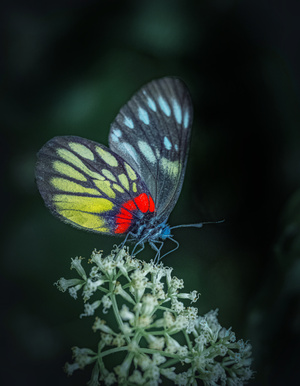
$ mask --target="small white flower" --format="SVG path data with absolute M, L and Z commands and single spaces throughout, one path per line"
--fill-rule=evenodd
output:
M 98 287 L 98 286 L 102 285 L 104 281 L 102 279 L 96 280 L 89 278 L 88 278 L 84 287 L 83 292 L 83 297 L 84 301 L 85 301 L 89 300 L 92 295 L 97 291 Z
M 150 357 L 144 354 L 142 354 L 136 357 L 135 356 L 135 361 L 136 365 L 140 366 L 143 371 L 145 371 L 148 367 L 152 365 L 152 361 L 151 361 Z
M 229 337 L 229 341 L 233 343 L 236 341 L 236 336 L 234 332 L 232 331 L 230 331 Z
M 104 314 L 108 312 L 107 310 L 112 306 L 112 302 L 110 298 L 110 296 L 106 295 L 105 294 L 102 298 L 103 311 Z
M 140 269 L 140 261 L 135 258 L 133 258 L 130 256 L 126 256 L 125 261 L 125 266 L 124 266 L 128 273 L 129 271 Z
M 127 347 L 128 347 L 128 351 L 133 352 L 137 354 L 139 354 L 139 347 L 138 343 L 134 340 L 132 342 L 131 340 L 131 344 L 130 342 Z
M 176 385 L 184 386 L 182 385 L 188 385 L 188 373 L 186 372 L 182 372 L 184 373 L 177 374 L 175 382 Z
M 82 258 L 80 257 L 76 257 L 73 259 L 71 259 L 71 269 L 75 269 L 80 276 L 85 280 L 87 279 L 87 276 L 85 271 L 81 264 L 82 262 Z
M 125 341 L 123 334 L 119 334 L 115 336 L 112 342 L 112 345 L 119 347 L 120 347 L 124 346 L 126 342 Z
M 162 284 L 161 281 L 162 278 L 166 276 L 167 272 L 167 270 L 161 266 L 152 265 L 152 276 L 151 280 L 154 286 L 155 285 Z
M 90 274 L 89 273 L 90 278 L 97 280 L 101 279 L 102 276 L 100 272 L 99 267 L 95 266 L 94 265 L 91 269 Z
M 76 363 L 69 364 L 71 363 L 66 363 L 64 367 L 65 372 L 69 375 L 72 375 L 74 371 L 80 368 L 78 363 L 74 362 Z
M 228 349 L 225 345 L 221 344 L 219 344 L 218 347 L 219 352 L 221 356 L 225 356 L 227 354 L 228 350 Z
M 169 328 L 173 326 L 175 322 L 175 318 L 173 314 L 171 312 L 167 311 L 165 311 L 163 315 L 164 326 L 167 328 Z
M 197 301 L 199 298 L 200 294 L 196 291 L 195 290 L 189 293 L 180 293 L 176 296 L 179 298 L 184 299 L 190 299 L 192 303 L 198 302 Z
M 253 372 L 250 367 L 243 367 L 244 372 L 243 376 L 243 380 L 246 381 L 252 378 L 253 376 Z
M 114 368 L 115 371 L 118 376 L 122 379 L 122 378 L 127 376 L 127 374 L 132 362 L 132 354 L 128 354 L 122 363 L 122 364 Z
M 147 286 L 148 280 L 144 275 L 142 271 L 143 270 L 136 269 L 130 276 L 131 280 L 130 285 L 130 290 L 135 296 L 137 301 L 139 301 L 143 295 Z
M 118 266 L 119 262 L 120 264 L 124 264 L 122 263 L 125 262 L 125 257 L 126 259 L 129 255 L 128 254 L 128 247 L 124 247 L 120 249 L 116 246 L 116 253 L 115 260 Z
M 188 354 L 188 348 L 185 344 L 185 346 L 180 346 L 180 348 L 178 348 L 177 353 L 180 357 L 186 357 Z
M 102 320 L 97 317 L 96 318 L 93 326 L 93 330 L 95 333 L 98 329 L 99 330 L 105 333 L 110 334 L 115 334 L 113 330 L 108 326 L 106 325 L 106 321 Z
M 73 347 L 72 350 L 75 361 L 78 365 L 80 369 L 82 369 L 87 365 L 93 363 L 97 358 L 96 353 L 89 349 L 85 348 L 83 348 Z
M 176 353 L 181 347 L 181 346 L 177 341 L 167 334 L 165 335 L 166 339 L 166 343 L 167 347 L 165 350 L 166 352 L 171 353 Z
M 166 280 L 168 287 L 170 287 L 172 279 L 171 272 L 172 274 L 173 268 L 167 267 L 165 267 L 164 270 L 166 276 Z
M 147 340 L 149 344 L 149 348 L 152 349 L 162 351 L 165 345 L 165 338 L 163 337 L 156 337 L 148 333 Z
M 178 301 L 178 299 L 176 298 L 172 298 L 171 305 L 172 303 L 172 310 L 173 310 L 177 313 L 182 313 L 185 308 L 184 304 L 182 302 Z
M 167 378 L 173 381 L 175 381 L 175 380 L 177 376 L 174 370 L 176 369 L 175 367 L 171 367 L 169 368 L 164 368 L 160 370 L 161 374 L 165 376 Z
M 226 339 L 226 338 L 228 339 L 231 333 L 231 328 L 229 329 L 227 329 L 223 327 L 223 328 L 220 329 L 218 337 L 221 339 Z
M 151 366 L 147 367 L 146 372 L 145 370 L 144 376 L 147 380 L 147 377 L 150 381 L 151 382 L 158 381 L 160 377 L 160 372 L 159 368 L 152 363 Z M 152 385 L 155 384 L 155 385 L 158 383 L 152 383 Z M 149 382 L 148 383 L 149 385 Z
M 117 380 L 115 374 L 111 372 L 107 374 L 106 374 L 103 380 L 104 380 L 105 385 L 109 386 L 115 384 Z
M 109 334 L 105 333 L 101 333 L 101 338 L 102 342 L 106 345 L 112 345 L 113 336 Z
M 196 350 L 200 352 L 203 351 L 204 347 L 207 343 L 207 338 L 204 334 L 203 332 L 201 333 L 195 338 L 195 342 L 196 344 L 195 346 Z
M 185 311 L 184 310 L 184 315 L 187 317 L 188 321 L 187 332 L 189 333 L 194 332 L 197 321 L 197 317 L 198 309 L 194 307 L 187 307 Z
M 162 299 L 163 300 L 167 298 L 167 295 L 164 290 L 164 284 L 162 283 L 158 283 L 158 282 L 152 285 L 152 292 L 154 296 L 158 299 Z
M 154 353 L 152 356 L 152 360 L 154 365 L 158 366 L 163 363 L 166 362 L 166 357 L 163 356 L 159 353 Z
M 62 277 L 56 282 L 53 284 L 60 290 L 58 291 L 64 292 L 69 288 L 74 286 L 78 286 L 78 290 L 79 289 L 83 286 L 85 282 L 83 280 L 79 279 L 66 279 Z
M 102 262 L 102 259 L 103 251 L 98 251 L 94 250 L 92 253 L 91 258 L 91 262 L 95 263 L 98 266 L 100 266 Z
M 153 314 L 155 308 L 158 304 L 157 298 L 148 293 L 143 296 L 142 301 L 141 313 L 145 315 L 152 315 L 152 312 Z
M 69 291 L 70 296 L 74 298 L 76 300 L 78 296 L 77 294 L 80 289 L 82 288 L 82 284 L 79 284 L 79 285 L 72 287 L 70 287 L 68 291 Z
M 102 258 L 102 263 L 100 267 L 99 267 L 104 274 L 104 275 L 110 279 L 112 278 L 115 273 L 116 264 L 113 258 L 114 257 L 108 256 L 103 259 Z
M 115 287 L 114 293 L 121 296 L 127 301 L 132 304 L 135 305 L 135 302 L 129 294 L 123 288 L 120 283 L 117 283 Z
M 173 291 L 176 291 L 180 289 L 184 288 L 184 281 L 181 279 L 179 279 L 175 276 L 173 276 L 171 280 L 170 287 L 171 289 L 172 287 Z
M 145 382 L 144 377 L 143 379 L 142 373 L 138 370 L 134 370 L 132 375 L 128 378 L 129 382 L 133 383 L 131 384 L 143 385 Z
M 136 327 L 143 328 L 149 327 L 151 324 L 153 320 L 153 318 L 151 316 L 147 315 L 141 315 L 136 321 Z
M 206 366 L 209 361 L 203 353 L 198 354 L 200 355 L 195 356 L 193 360 L 193 364 L 197 370 L 204 371 Z
M 135 314 L 129 311 L 129 309 L 126 305 L 122 305 L 122 307 L 120 311 L 120 314 L 121 318 L 125 321 L 127 320 L 131 322 L 135 317 Z
M 168 331 L 169 332 L 175 333 L 187 328 L 189 324 L 189 320 L 188 319 L 185 315 L 181 314 L 174 319 L 174 323 L 173 324 L 169 326 Z
M 128 323 L 124 323 L 119 327 L 121 331 L 121 333 L 122 331 L 125 336 L 130 335 L 131 335 L 131 334 L 133 330 Z
M 102 301 L 98 300 L 91 304 L 90 303 L 86 303 L 84 306 L 84 313 L 80 315 L 80 319 L 81 318 L 84 316 L 90 316 L 94 315 L 95 310 L 100 306 L 101 302 Z

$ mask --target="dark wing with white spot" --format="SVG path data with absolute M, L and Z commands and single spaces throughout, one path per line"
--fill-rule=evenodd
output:
M 187 88 L 181 80 L 174 78 L 164 78 L 150 82 L 146 85 L 131 98 L 127 104 L 123 106 L 111 126 L 109 138 L 109 145 L 112 150 L 124 158 L 139 174 L 145 182 L 155 202 L 158 217 L 166 220 L 177 202 L 182 186 L 186 167 L 190 138 L 193 113 L 191 99 Z

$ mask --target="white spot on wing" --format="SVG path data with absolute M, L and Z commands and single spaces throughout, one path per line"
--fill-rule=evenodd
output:
M 149 144 L 144 141 L 138 141 L 138 146 L 140 150 L 148 161 L 153 164 L 156 163 L 156 159 L 155 154 L 154 154 L 152 149 L 149 145 Z
M 178 150 L 178 145 L 176 143 L 174 147 L 177 152 Z
M 173 99 L 173 113 L 174 111 L 175 118 L 179 125 L 180 123 L 181 125 L 182 119 L 182 111 L 180 106 L 177 100 L 175 99 Z
M 185 129 L 187 129 L 189 125 L 189 113 L 187 109 L 184 113 L 183 125 Z
M 114 129 L 111 134 L 111 139 L 115 142 L 119 142 L 119 138 L 121 138 L 122 134 L 121 130 L 119 129 Z
M 149 116 L 146 110 L 141 107 L 140 106 L 138 111 L 139 119 L 147 125 L 148 125 L 150 121 L 149 120 Z
M 170 107 L 166 101 L 162 96 L 159 96 L 158 98 L 158 102 L 161 108 L 165 115 L 169 116 L 171 115 L 171 111 Z
M 153 99 L 149 97 L 148 96 L 147 101 L 148 105 L 152 111 L 153 110 L 155 113 L 157 109 L 156 110 L 156 105 Z
M 172 177 L 170 178 L 177 178 L 181 170 L 181 168 L 178 160 L 172 161 L 171 161 L 165 157 L 160 160 L 160 165 L 165 173 L 170 174 L 168 175 Z
M 131 129 L 135 128 L 134 127 L 134 124 L 131 118 L 130 118 L 126 116 L 124 116 L 124 124 Z
M 170 150 L 172 146 L 171 142 L 170 141 L 166 135 L 164 138 L 164 145 L 167 150 Z
M 120 144 L 120 148 L 125 152 L 129 154 L 137 163 L 139 158 L 136 151 L 133 146 L 126 142 L 124 142 Z
M 122 135 L 122 133 L 120 129 L 115 129 L 113 132 L 116 136 L 120 138 Z
M 111 137 L 112 141 L 117 142 L 119 142 L 119 138 L 113 133 L 112 132 Z

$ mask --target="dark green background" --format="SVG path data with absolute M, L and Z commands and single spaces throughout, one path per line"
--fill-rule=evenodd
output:
M 52 283 L 62 276 L 73 277 L 75 272 L 69 272 L 70 258 L 79 255 L 88 257 L 94 248 L 110 251 L 117 239 L 82 232 L 62 223 L 50 215 L 37 191 L 34 180 L 36 153 L 54 135 L 78 135 L 107 145 L 109 126 L 120 108 L 142 85 L 155 78 L 170 75 L 181 77 L 190 89 L 195 110 L 192 140 L 184 187 L 178 203 L 170 218 L 170 225 L 226 219 L 225 223 L 198 229 L 177 229 L 175 235 L 181 248 L 165 259 L 164 264 L 174 267 L 174 274 L 185 280 L 186 291 L 197 289 L 202 295 L 198 303 L 200 315 L 218 306 L 220 322 L 224 327 L 232 327 L 238 338 L 249 339 L 253 346 L 254 368 L 257 372 L 253 385 L 294 385 L 299 379 L 299 348 L 300 236 L 300 178 L 299 97 L 300 73 L 298 8 L 291 2 L 247 0 L 165 1 L 53 1 L 37 6 L 35 1 L 3 1 L 1 8 L 2 55 L 1 64 L 2 80 L 1 117 L 3 132 L 1 136 L 2 194 L 1 269 L 2 353 L 0 377 L 4 377 L 3 385 L 83 385 L 89 372 L 79 372 L 67 379 L 61 368 L 71 355 L 70 348 L 75 345 L 94 348 L 98 338 L 91 331 L 92 318 L 79 320 L 82 303 L 58 292 Z M 147 249 L 139 258 L 150 259 L 154 254 Z

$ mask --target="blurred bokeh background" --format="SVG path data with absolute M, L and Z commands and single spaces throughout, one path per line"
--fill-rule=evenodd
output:
M 190 154 L 183 191 L 170 220 L 171 225 L 225 219 L 225 223 L 197 229 L 177 229 L 175 236 L 180 243 L 180 249 L 165 259 L 164 263 L 174 267 L 174 274 L 184 279 L 187 290 L 197 289 L 202 295 L 198 303 L 200 314 L 219 307 L 219 322 L 226 327 L 232 326 L 238 337 L 252 342 L 256 377 L 252 385 L 293 385 L 299 382 L 300 278 L 300 138 L 299 131 L 300 45 L 299 4 L 291 1 L 243 0 L 221 0 L 185 1 L 181 0 L 109 1 L 81 0 L 41 2 L 15 0 L 1 2 L 2 53 L 1 58 L 1 167 L 2 171 L 1 252 L 2 369 L 3 385 L 84 385 L 90 371 L 76 373 L 68 379 L 62 370 L 63 363 L 71 359 L 71 346 L 95 347 L 97 339 L 91 330 L 92 319 L 79 320 L 83 303 L 58 292 L 52 283 L 62 276 L 74 277 L 69 270 L 70 258 L 81 255 L 88 258 L 94 248 L 110 251 L 115 239 L 79 231 L 55 219 L 44 206 L 34 181 L 36 154 L 46 141 L 57 135 L 78 135 L 107 145 L 109 128 L 120 107 L 145 83 L 156 78 L 169 75 L 181 77 L 189 87 L 194 105 L 194 121 Z M 152 253 L 147 250 L 139 258 L 151 259 Z

